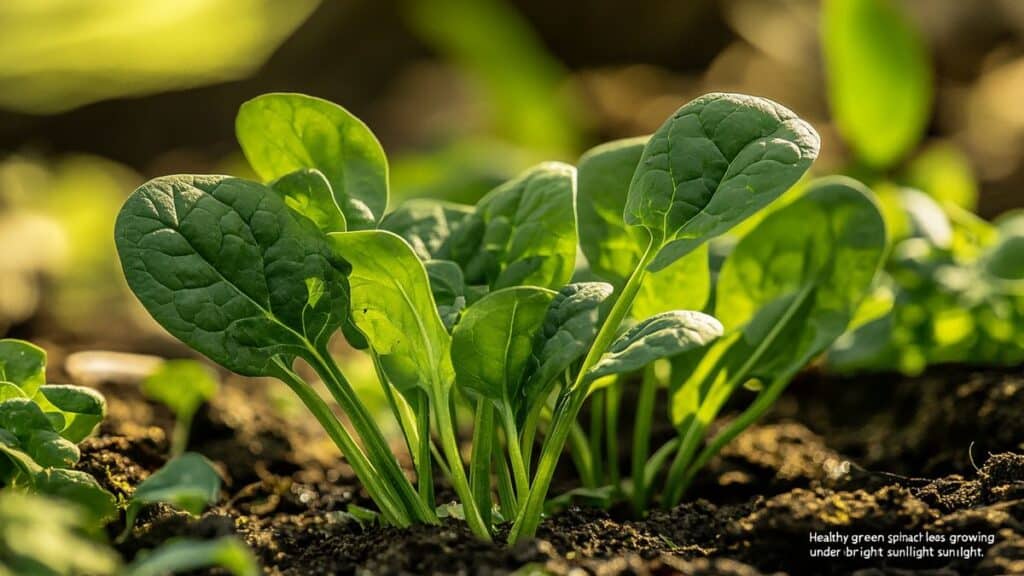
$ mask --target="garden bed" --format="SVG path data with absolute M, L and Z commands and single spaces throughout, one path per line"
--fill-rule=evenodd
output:
M 339 461 L 335 449 L 306 418 L 282 414 L 259 383 L 232 378 L 218 397 L 196 417 L 191 447 L 215 461 L 226 479 L 221 502 L 197 520 L 163 506 L 151 509 L 119 551 L 127 557 L 175 536 L 211 537 L 236 532 L 251 545 L 265 568 L 271 574 L 504 574 L 533 568 L 554 574 L 645 574 L 847 574 L 863 566 L 881 570 L 867 573 L 953 573 L 1010 574 L 1024 571 L 1024 424 L 1015 413 L 1024 402 L 1024 379 L 1019 372 L 946 368 L 935 369 L 921 377 L 867 376 L 854 379 L 830 379 L 814 374 L 801 376 L 763 422 L 747 430 L 712 462 L 681 506 L 653 513 L 644 520 L 631 520 L 624 511 L 572 508 L 545 521 L 536 539 L 511 548 L 475 540 L 463 523 L 447 519 L 440 528 L 423 526 L 402 530 L 360 523 L 346 512 L 350 504 L 372 506 L 347 467 Z M 101 383 L 111 411 L 98 436 L 85 442 L 80 468 L 94 474 L 106 488 L 121 496 L 162 464 L 172 417 L 163 408 L 146 403 L 131 384 Z M 855 533 L 930 532 L 996 534 L 983 557 L 965 560 L 876 561 L 808 559 L 808 533 L 833 530 Z

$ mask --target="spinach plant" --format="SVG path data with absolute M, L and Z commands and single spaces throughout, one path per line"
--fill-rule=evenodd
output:
M 72 502 L 84 510 L 95 525 L 114 518 L 116 511 L 116 499 L 98 484 L 90 474 L 72 469 L 81 456 L 77 444 L 89 436 L 105 415 L 105 402 L 102 396 L 90 389 L 75 386 L 46 384 L 46 354 L 43 349 L 22 340 L 0 339 L 0 485 L 59 497 Z
M 172 432 L 170 454 L 174 457 L 182 455 L 187 448 L 192 421 L 195 413 L 203 403 L 216 395 L 219 389 L 219 382 L 209 369 L 199 362 L 188 360 L 172 360 L 163 363 L 151 374 L 143 380 L 141 386 L 143 394 L 166 405 L 175 415 L 175 424 Z
M 656 472 L 670 461 L 662 502 L 676 502 L 694 473 L 718 447 L 764 411 L 794 374 L 844 330 L 872 280 L 885 245 L 884 227 L 869 193 L 854 181 L 818 181 L 798 200 L 764 218 L 737 246 L 713 284 L 706 244 L 768 205 L 799 180 L 818 154 L 818 134 L 790 111 L 768 100 L 733 94 L 708 94 L 681 107 L 652 137 L 608 144 L 585 154 L 578 169 L 562 163 L 542 163 L 485 195 L 474 207 L 421 199 L 406 202 L 387 215 L 387 161 L 369 130 L 344 109 L 318 99 L 292 94 L 270 94 L 242 105 L 237 124 L 239 141 L 264 184 L 223 176 L 174 176 L 154 179 L 134 192 L 117 218 L 116 241 L 128 283 L 151 314 L 171 333 L 219 364 L 243 375 L 277 377 L 293 388 L 348 459 L 387 523 L 437 522 L 433 465 L 449 478 L 460 504 L 440 510 L 463 517 L 477 536 L 488 540 L 496 523 L 511 520 L 510 542 L 533 535 L 540 521 L 555 467 L 567 445 L 592 485 L 608 481 L 645 509 Z M 329 343 L 337 333 L 370 356 L 415 465 L 416 486 L 406 478 L 369 412 L 331 356 Z M 597 473 L 601 447 L 593 432 L 603 430 L 609 454 L 617 454 L 619 396 L 635 373 L 643 373 L 630 483 L 621 480 L 610 457 L 607 475 Z M 681 437 L 648 457 L 659 363 L 671 362 L 671 415 Z M 762 392 L 743 416 L 699 451 L 708 425 L 734 390 L 760 380 Z M 313 369 L 350 421 L 345 427 L 295 365 L 299 360 Z M 457 406 L 468 407 L 474 419 L 468 471 L 457 436 Z M 588 397 L 593 399 L 590 438 L 577 419 Z M 591 268 L 575 261 L 581 249 Z

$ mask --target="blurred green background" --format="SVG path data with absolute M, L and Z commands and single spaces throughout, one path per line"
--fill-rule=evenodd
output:
M 430 195 L 469 203 L 503 180 L 541 159 L 575 160 L 583 150 L 602 141 L 652 132 L 676 107 L 707 91 L 738 91 L 776 99 L 812 123 L 824 138 L 815 174 L 849 173 L 873 185 L 892 214 L 916 203 L 910 185 L 935 202 L 890 219 L 899 240 L 929 239 L 929 246 L 894 246 L 890 284 L 880 291 L 898 310 L 887 312 L 889 350 L 873 350 L 870 362 L 855 355 L 846 367 L 896 367 L 912 373 L 935 362 L 1018 362 L 1024 359 L 1024 328 L 1017 328 L 1024 309 L 1018 285 L 1007 302 L 996 303 L 1006 284 L 980 294 L 969 286 L 979 263 L 990 263 L 999 232 L 970 213 L 990 220 L 1024 204 L 1024 3 L 1017 0 L 652 0 L 639 1 L 445 0 L 176 0 L 5 0 L 0 3 L 0 113 L 0 333 L 76 348 L 106 348 L 181 354 L 126 294 L 110 237 L 113 218 L 126 195 L 147 177 L 184 172 L 250 173 L 235 143 L 233 119 L 240 102 L 268 91 L 299 91 L 336 101 L 361 118 L 376 132 L 389 156 L 394 204 L 402 198 Z M 939 208 L 938 224 L 920 215 Z M 949 226 L 949 239 L 928 234 Z M 848 340 L 846 350 L 863 351 Z

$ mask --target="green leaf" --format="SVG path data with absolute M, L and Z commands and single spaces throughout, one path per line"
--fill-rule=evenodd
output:
M 269 181 L 304 168 L 319 170 L 328 180 L 336 202 L 343 212 L 349 229 L 355 230 L 373 228 L 383 215 L 388 201 L 387 161 L 382 147 L 368 127 L 345 109 L 328 101 L 300 94 L 272 93 L 255 98 L 241 105 L 236 121 L 236 135 L 246 157 L 258 175 Z
M 973 211 L 977 208 L 978 192 L 977 178 L 965 153 L 952 142 L 939 141 L 928 146 L 912 158 L 906 169 L 906 177 L 910 185 L 925 192 L 941 204 L 950 203 L 969 211 Z
M 45 468 L 69 468 L 75 465 L 80 457 L 80 452 L 77 446 L 57 433 L 51 431 L 41 430 L 33 433 L 29 438 L 25 448 L 26 452 L 33 458 L 36 463 Z
M 418 385 L 427 388 L 432 384 L 451 382 L 453 373 L 449 355 L 450 337 L 439 315 L 424 266 L 407 243 L 400 237 L 391 232 L 375 230 L 330 234 L 337 251 L 352 265 L 350 275 L 352 318 L 376 353 L 386 362 L 390 359 L 405 366 L 414 375 Z
M 543 327 L 534 344 L 533 358 L 525 386 L 526 405 L 531 406 L 549 391 L 551 383 L 586 354 L 595 339 L 599 326 L 602 305 L 613 293 L 612 285 L 600 282 L 571 283 L 561 289 L 551 302 L 546 314 Z
M 346 274 L 349 269 L 311 222 L 297 217 L 276 194 L 263 185 L 239 179 L 215 176 L 179 176 L 154 179 L 136 190 L 123 207 L 116 223 L 116 243 L 128 284 L 152 316 L 173 335 L 222 366 L 245 376 L 267 376 L 276 357 L 289 363 L 294 356 L 308 353 L 310 343 L 325 343 L 346 319 L 348 307 Z
M 392 212 L 385 216 L 380 225 L 381 229 L 390 231 L 400 236 L 408 242 L 419 258 L 425 261 L 433 259 L 450 259 L 449 240 L 473 212 L 473 207 L 454 203 L 437 201 L 429 199 L 412 199 L 404 202 Z
M 850 146 L 863 161 L 877 168 L 887 168 L 902 158 L 919 142 L 929 119 L 932 100 L 932 72 L 923 40 L 897 4 L 891 0 L 826 0 L 822 10 L 821 39 L 825 57 L 829 101 L 838 129 Z
M 194 515 L 199 515 L 210 505 L 214 504 L 219 496 L 221 484 L 221 479 L 209 461 L 201 455 L 193 452 L 187 452 L 170 461 L 137 486 L 126 510 L 126 533 L 131 530 L 138 514 L 145 506 L 156 503 L 165 503 Z
M 194 571 L 203 568 L 219 568 L 235 576 L 257 576 L 260 572 L 259 566 L 251 551 L 245 543 L 235 536 L 226 536 L 213 540 L 176 539 L 165 543 L 154 550 L 141 553 L 125 572 L 126 576 L 161 576 Z
M 0 428 L 4 429 L 15 435 L 23 442 L 27 442 L 33 433 L 40 431 L 48 431 L 55 432 L 50 421 L 36 403 L 26 398 L 13 398 L 0 403 Z
M 0 382 L 0 402 L 2 402 L 14 398 L 27 398 L 26 393 L 18 386 L 10 382 Z
M 144 380 L 141 385 L 143 393 L 148 397 L 166 405 L 180 418 L 190 418 L 202 404 L 215 396 L 219 389 L 219 383 L 214 373 L 203 364 L 192 360 L 171 360 L 161 364 L 158 369 Z
M 86 513 L 91 525 L 98 528 L 117 517 L 117 503 L 115 497 L 98 484 L 94 477 L 82 471 L 54 468 L 48 468 L 42 470 L 33 477 L 33 487 L 37 492 L 66 500 L 76 505 Z
M 548 309 L 556 293 L 542 288 L 524 286 L 502 289 L 489 294 L 468 308 L 452 333 L 451 357 L 455 370 L 457 384 L 475 397 L 482 397 L 494 403 L 501 410 L 504 406 L 516 412 L 521 396 L 522 377 L 532 355 L 534 343 L 543 326 Z
M 1015 282 L 1024 280 L 1024 234 L 1018 235 L 1004 234 L 997 243 L 985 256 L 985 269 L 988 274 L 999 280 Z
M 688 311 L 670 311 L 656 315 L 637 324 L 618 337 L 587 375 L 588 379 L 593 380 L 607 375 L 631 372 L 642 368 L 658 359 L 673 357 L 692 349 L 704 347 L 722 335 L 723 329 L 718 320 L 703 313 Z
M 59 431 L 62 436 L 77 444 L 90 435 L 106 415 L 106 403 L 104 397 L 96 391 L 88 388 L 69 385 L 47 385 L 40 388 L 39 392 L 55 407 L 61 411 L 64 418 L 64 425 Z
M 455 262 L 444 260 L 429 260 L 424 262 L 432 293 L 440 315 L 447 330 L 451 331 L 466 305 L 465 282 L 461 269 Z
M 661 249 L 648 267 L 650 271 L 658 271 L 691 252 L 710 239 L 725 232 L 778 197 L 797 181 L 817 156 L 820 142 L 815 131 L 791 111 L 766 99 L 734 94 L 708 94 L 686 104 L 673 114 L 648 141 L 630 186 L 624 216 L 627 224 L 647 228 Z
M 494 289 L 523 285 L 528 285 L 556 289 L 568 282 L 574 270 L 577 240 L 575 207 L 576 177 L 575 167 L 560 163 L 544 163 L 487 194 L 477 205 L 475 211 L 453 235 L 450 241 L 450 258 L 461 265 L 468 284 L 485 284 Z
M 46 353 L 42 348 L 25 341 L 13 339 L 1 339 L 0 344 L 0 380 L 12 383 L 20 387 L 28 397 L 33 395 L 40 385 L 45 384 Z
M 0 556 L 0 574 L 25 575 L 68 576 L 83 574 L 105 576 L 119 573 L 119 557 L 113 550 L 87 537 L 95 528 L 80 511 L 61 502 L 46 498 L 12 491 L 2 491 L 0 495 L 0 547 L 4 552 Z
M 922 237 L 928 240 L 932 245 L 946 249 L 951 247 L 953 239 L 953 230 L 950 222 L 942 208 L 934 199 L 920 191 L 908 188 L 901 188 L 898 193 L 903 208 L 907 216 L 912 235 Z
M 623 218 L 629 187 L 649 137 L 639 137 L 611 142 L 589 150 L 579 159 L 578 212 L 580 247 L 594 273 L 620 290 L 641 259 L 650 241 L 650 235 L 641 228 L 626 225 Z M 701 247 L 659 271 L 646 277 L 631 308 L 631 314 L 640 319 L 673 309 L 703 309 L 710 293 L 711 283 L 706 247 Z
M 323 233 L 344 232 L 348 228 L 345 218 L 334 197 L 330 184 L 320 171 L 313 169 L 303 169 L 286 175 L 270 183 L 270 187 L 279 194 L 289 208 L 313 221 Z

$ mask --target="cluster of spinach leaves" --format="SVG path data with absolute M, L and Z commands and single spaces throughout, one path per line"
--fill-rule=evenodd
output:
M 457 510 L 477 536 L 488 540 L 496 523 L 511 520 L 510 542 L 533 535 L 539 523 L 557 462 L 568 444 L 586 482 L 631 494 L 639 511 L 647 508 L 654 477 L 668 465 L 662 503 L 673 504 L 706 459 L 769 406 L 794 373 L 842 334 L 871 284 L 886 247 L 885 227 L 869 192 L 853 180 L 835 179 L 812 183 L 804 196 L 764 218 L 736 247 L 713 282 L 706 244 L 764 208 L 800 179 L 818 154 L 818 135 L 792 112 L 768 100 L 736 94 L 709 94 L 680 107 L 653 136 L 608 144 L 585 154 L 578 168 L 555 162 L 538 165 L 469 206 L 422 199 L 406 202 L 385 216 L 389 190 L 385 154 L 368 127 L 338 105 L 299 94 L 266 94 L 242 105 L 235 125 L 239 143 L 263 184 L 225 176 L 171 176 L 154 179 L 133 192 L 118 217 L 114 236 L 128 283 L 152 316 L 175 336 L 218 363 L 242 375 L 277 377 L 293 389 L 340 448 L 388 523 L 438 522 L 433 480 L 436 464 L 460 498 Z M 339 332 L 356 348 L 366 351 L 401 428 L 417 473 L 415 486 L 403 473 L 377 424 L 330 354 L 330 341 Z M 601 468 L 599 430 L 616 455 L 620 390 L 642 372 L 631 481 L 618 477 L 617 462 Z M 761 393 L 744 415 L 701 448 L 708 425 L 734 390 L 760 381 Z M 655 394 L 666 385 L 679 438 L 648 457 Z M 456 406 L 472 407 L 472 452 L 467 473 L 456 431 Z M 311 367 L 348 418 L 345 427 L 295 363 Z M 594 405 L 590 438 L 577 419 L 589 397 Z M 671 361 L 671 378 L 663 383 L 656 367 Z
M 82 386 L 46 384 L 46 351 L 23 340 L 0 339 L 0 488 L 0 574 L 70 574 L 79 573 L 112 574 L 121 569 L 117 555 L 95 539 L 102 528 L 117 519 L 120 507 L 125 507 L 125 536 L 131 531 L 140 510 L 151 503 L 164 503 L 197 515 L 219 497 L 220 477 L 205 458 L 195 453 L 180 454 L 137 486 L 126 503 L 120 502 L 88 473 L 74 468 L 80 459 L 79 443 L 92 434 L 105 416 L 106 402 L 100 393 Z M 221 560 L 237 559 L 237 566 L 255 566 L 243 544 L 234 538 L 215 543 L 183 541 L 153 551 L 150 557 L 127 567 L 125 573 L 135 575 L 163 573 L 210 565 L 231 565 Z M 55 550 L 40 544 L 62 541 L 69 545 Z M 255 569 L 246 569 L 235 574 L 255 574 Z

